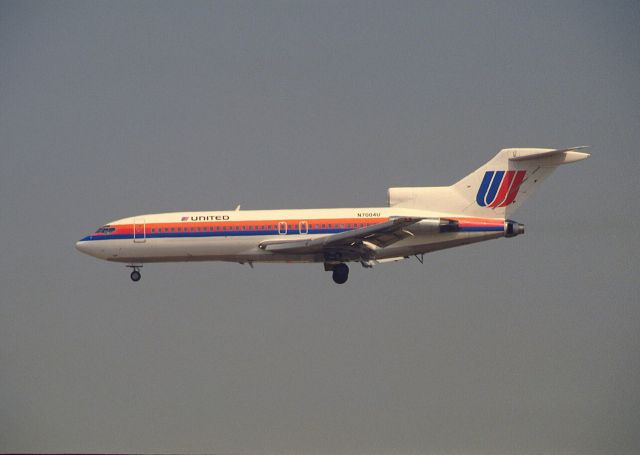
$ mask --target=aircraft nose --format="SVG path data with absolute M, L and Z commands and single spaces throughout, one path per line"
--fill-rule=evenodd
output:
M 75 248 L 79 251 L 90 256 L 102 259 L 106 259 L 107 256 L 114 252 L 109 248 L 102 242 L 93 240 L 91 236 L 88 236 L 80 240 L 75 243 Z
M 80 240 L 75 243 L 75 246 L 77 250 L 83 253 L 88 254 L 88 242 L 86 241 Z

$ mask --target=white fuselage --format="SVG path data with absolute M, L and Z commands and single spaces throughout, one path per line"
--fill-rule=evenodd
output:
M 184 212 L 142 215 L 114 221 L 78 242 L 76 247 L 82 252 L 104 260 L 136 264 L 155 262 L 190 261 L 274 262 L 322 262 L 327 259 L 320 253 L 283 254 L 265 250 L 260 246 L 268 241 L 281 240 L 310 239 L 352 230 L 385 222 L 392 217 L 408 216 L 415 217 L 438 217 L 442 214 L 412 209 L 383 207 L 377 208 L 315 209 L 291 210 Z M 504 220 L 495 218 L 466 218 L 454 217 L 460 222 L 460 229 L 455 232 L 427 233 L 413 232 L 411 236 L 384 248 L 375 249 L 372 256 L 376 259 L 398 258 L 505 236 Z M 351 262 L 361 258 L 350 258 Z

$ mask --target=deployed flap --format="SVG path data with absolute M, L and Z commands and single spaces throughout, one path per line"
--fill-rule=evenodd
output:
M 316 253 L 328 248 L 334 249 L 342 247 L 352 247 L 363 242 L 367 242 L 379 247 L 385 247 L 400 240 L 414 235 L 403 228 L 422 220 L 418 217 L 397 217 L 383 223 L 334 234 L 327 235 L 320 237 L 298 240 L 267 240 L 258 245 L 261 249 L 274 252 L 289 253 Z

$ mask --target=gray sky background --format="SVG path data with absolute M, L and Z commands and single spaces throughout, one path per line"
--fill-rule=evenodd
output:
M 0 451 L 110 451 L 252 453 L 633 454 L 640 452 L 639 164 L 640 121 L 640 7 L 637 2 L 192 2 L 18 2 L 0 2 Z M 320 265 L 257 265 L 255 269 L 226 263 L 150 265 L 144 268 L 142 282 L 133 285 L 124 266 L 96 260 L 76 252 L 73 242 L 110 220 L 142 213 L 219 209 L 288 208 L 385 205 L 387 186 L 444 185 L 463 177 L 505 147 L 562 147 L 591 144 L 592 159 L 559 169 L 514 218 L 527 225 L 527 235 L 427 255 L 423 266 L 413 260 L 366 270 L 354 265 L 348 284 L 336 287 Z

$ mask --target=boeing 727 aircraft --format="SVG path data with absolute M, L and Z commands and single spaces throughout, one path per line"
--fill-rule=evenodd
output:
M 590 154 L 578 151 L 585 146 L 565 149 L 516 148 L 504 149 L 482 167 L 450 186 L 444 187 L 410 187 L 388 188 L 388 207 L 324 209 L 243 211 L 185 212 L 140 215 L 111 222 L 76 243 L 76 248 L 86 254 L 109 261 L 125 263 L 132 269 L 131 280 L 140 281 L 140 269 L 144 263 L 186 261 L 229 261 L 252 265 L 256 262 L 323 263 L 325 271 L 332 271 L 333 280 L 339 284 L 346 283 L 349 273 L 348 262 L 358 262 L 366 268 L 380 263 L 397 261 L 415 256 L 422 262 L 424 253 L 504 237 L 513 237 L 524 233 L 524 225 L 511 220 L 511 216 L 557 166 L 589 158 Z

